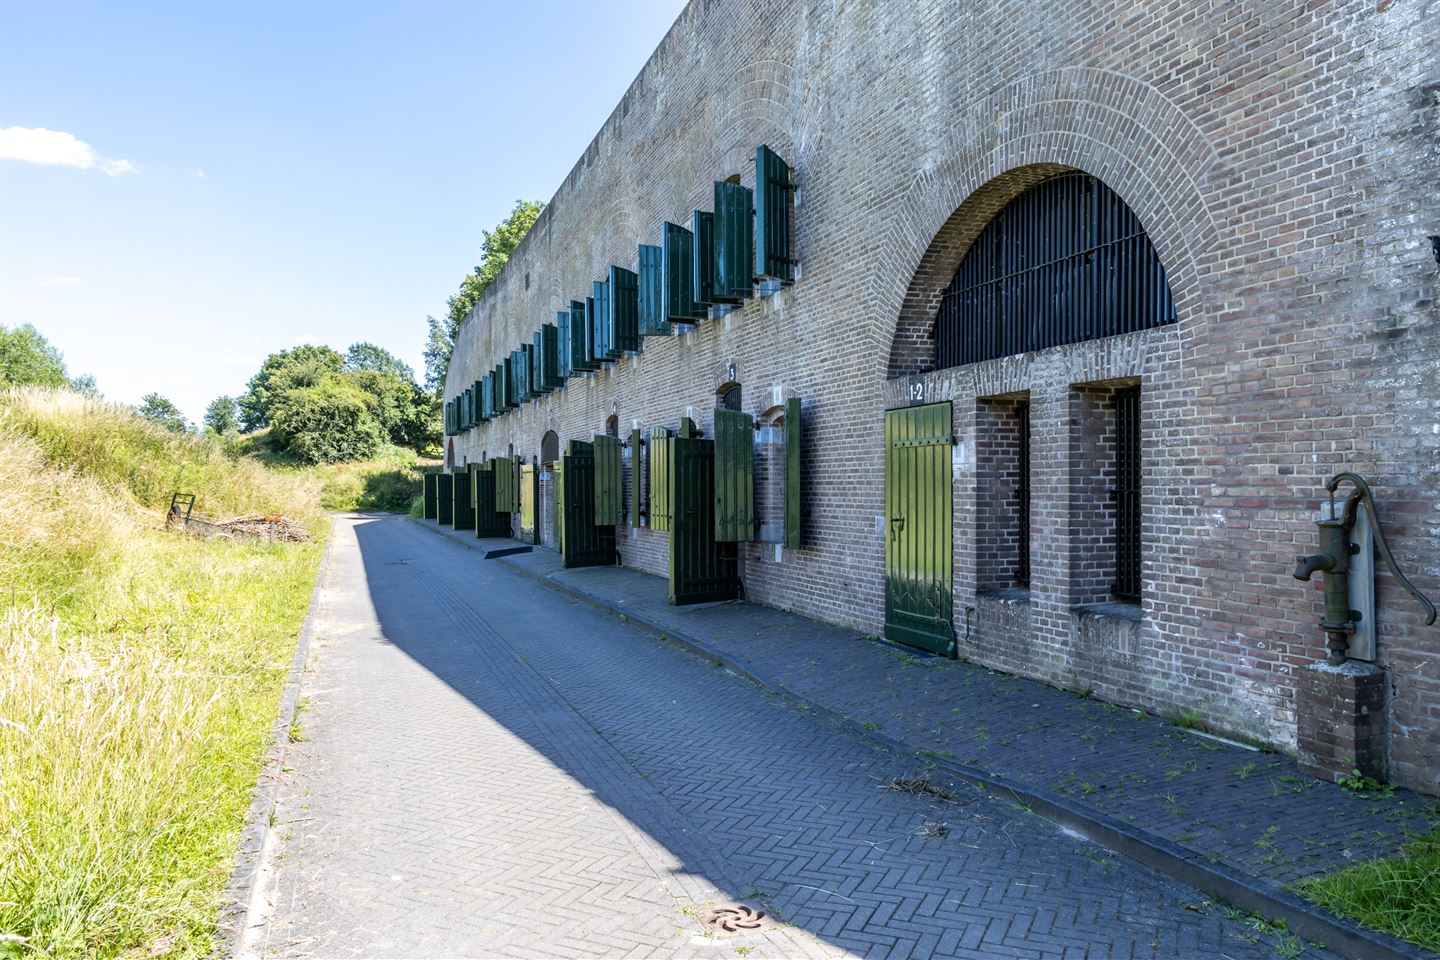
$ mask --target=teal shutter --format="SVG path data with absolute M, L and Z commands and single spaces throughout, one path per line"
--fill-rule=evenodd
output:
M 754 540 L 754 429 L 751 414 L 717 408 L 714 425 L 714 464 L 715 538 L 717 542 L 744 542 Z
M 649 440 L 650 526 L 655 531 L 669 531 L 671 527 L 671 510 L 669 481 L 670 471 L 670 431 L 663 427 L 652 427 Z
M 693 296 L 693 235 L 690 230 L 673 223 L 665 222 L 662 227 L 661 260 L 661 289 L 660 296 L 665 320 L 688 323 L 695 321 L 698 309 Z
M 447 437 L 453 434 L 452 423 L 452 410 L 453 406 L 452 402 L 447 401 L 444 406 L 444 432 Z
M 640 336 L 639 313 L 639 279 L 636 273 L 625 268 L 612 265 L 609 270 L 608 290 L 610 298 L 610 311 L 615 334 L 616 355 L 643 350 Z
M 662 247 L 657 245 L 639 245 L 638 250 L 638 297 L 639 331 L 642 336 L 669 336 L 672 332 L 665 305 L 663 289 L 664 263 Z
M 546 384 L 543 375 L 543 332 L 538 328 L 533 335 L 529 357 L 530 389 L 533 397 L 548 392 L 549 388 Z
M 593 439 L 595 462 L 594 505 L 594 523 L 598 526 L 615 526 L 622 523 L 622 453 L 619 439 L 608 435 L 595 435 Z
M 597 304 L 595 296 L 587 296 L 584 301 L 585 309 L 585 324 L 587 339 L 587 360 L 593 365 L 589 368 L 598 370 L 604 361 L 602 336 L 603 331 L 599 329 L 597 321 Z
M 570 315 L 568 311 L 559 311 L 556 315 L 556 321 L 554 325 L 556 332 L 556 374 L 561 386 L 574 372 L 572 362 Z
M 489 414 L 485 411 L 483 401 L 484 395 L 483 380 L 476 380 L 471 385 L 472 407 L 477 425 L 485 423 L 489 418 Z
M 794 282 L 794 261 L 791 255 L 790 207 L 793 190 L 789 165 L 766 145 L 757 148 L 756 159 L 755 221 L 754 228 L 754 271 L 756 275 L 780 281 L 787 284 Z
M 801 400 L 797 397 L 786 399 L 784 429 L 785 461 L 785 486 L 784 543 L 786 548 L 799 549 L 801 545 Z
M 594 370 L 593 354 L 588 325 L 588 312 L 587 303 L 577 300 L 572 300 L 569 307 L 571 362 L 572 371 L 579 372 Z
M 496 415 L 493 403 L 493 373 L 486 373 L 480 381 L 481 387 L 480 391 L 481 395 L 482 414 L 487 420 L 492 418 Z
M 705 318 L 705 308 L 714 301 L 714 213 L 696 210 L 692 216 L 693 245 L 692 250 L 692 294 L 696 307 L 694 315 L 699 319 Z
M 464 411 L 464 426 L 467 431 L 474 426 L 473 397 L 471 389 L 467 388 L 462 394 L 463 400 L 462 406 Z
M 714 215 L 714 251 L 715 265 L 713 295 L 715 302 L 737 302 L 753 296 L 753 248 L 754 242 L 753 195 L 751 190 L 737 183 L 718 181 L 714 183 L 715 210 Z
M 622 355 L 618 340 L 612 296 L 611 284 L 607 281 L 593 281 L 592 288 L 593 296 L 587 301 L 587 305 L 593 301 L 592 328 L 595 332 L 595 359 L 600 363 L 609 363 L 617 359 Z

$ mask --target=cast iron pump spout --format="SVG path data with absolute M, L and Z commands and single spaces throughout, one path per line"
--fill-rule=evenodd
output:
M 1325 486 L 1331 495 L 1331 518 L 1318 521 L 1321 553 L 1298 557 L 1293 577 L 1307 582 L 1316 571 L 1324 574 L 1324 614 L 1319 626 L 1327 634 L 1328 662 L 1333 665 L 1345 664 L 1349 638 L 1362 614 L 1350 608 L 1349 597 L 1350 557 L 1360 550 L 1350 539 L 1359 507 L 1364 504 L 1379 553 L 1396 578 L 1427 612 L 1427 625 L 1436 622 L 1436 607 L 1400 571 L 1385 541 L 1370 488 L 1363 478 L 1351 472 L 1343 472 L 1331 478 Z M 1340 484 L 1349 482 L 1354 487 L 1338 515 L 1334 508 L 1334 495 Z

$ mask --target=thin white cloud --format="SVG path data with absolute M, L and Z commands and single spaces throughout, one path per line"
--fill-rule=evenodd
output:
M 138 172 L 134 164 L 127 160 L 108 157 L 99 153 L 87 143 L 69 133 L 41 128 L 26 128 L 17 126 L 0 129 L 0 159 L 12 160 L 43 165 L 66 166 L 82 169 L 98 169 L 111 176 Z
M 82 282 L 80 277 L 66 275 L 39 275 L 34 278 L 37 285 L 48 288 L 72 286 L 78 285 Z
M 200 179 L 204 179 L 208 176 L 202 168 L 197 168 L 188 172 L 193 176 Z

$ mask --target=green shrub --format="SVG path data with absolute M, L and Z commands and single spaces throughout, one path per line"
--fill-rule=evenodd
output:
M 365 392 L 341 380 L 330 379 L 311 386 L 300 386 L 285 392 L 271 404 L 271 421 L 275 438 L 301 462 L 309 464 L 365 460 L 374 456 L 381 447 L 382 437 L 379 425 L 370 411 L 371 399 Z

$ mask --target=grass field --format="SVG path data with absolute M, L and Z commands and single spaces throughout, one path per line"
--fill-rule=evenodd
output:
M 205 956 L 211 953 L 216 914 L 320 557 L 321 543 L 270 546 L 196 539 L 162 530 L 163 512 L 174 489 L 194 491 L 212 516 L 283 512 L 324 538 L 329 525 L 319 503 L 323 479 L 312 473 L 273 470 L 251 459 L 232 456 L 213 441 L 167 433 L 118 408 L 67 393 L 19 391 L 0 395 L 0 719 L 0 956 L 103 957 Z

